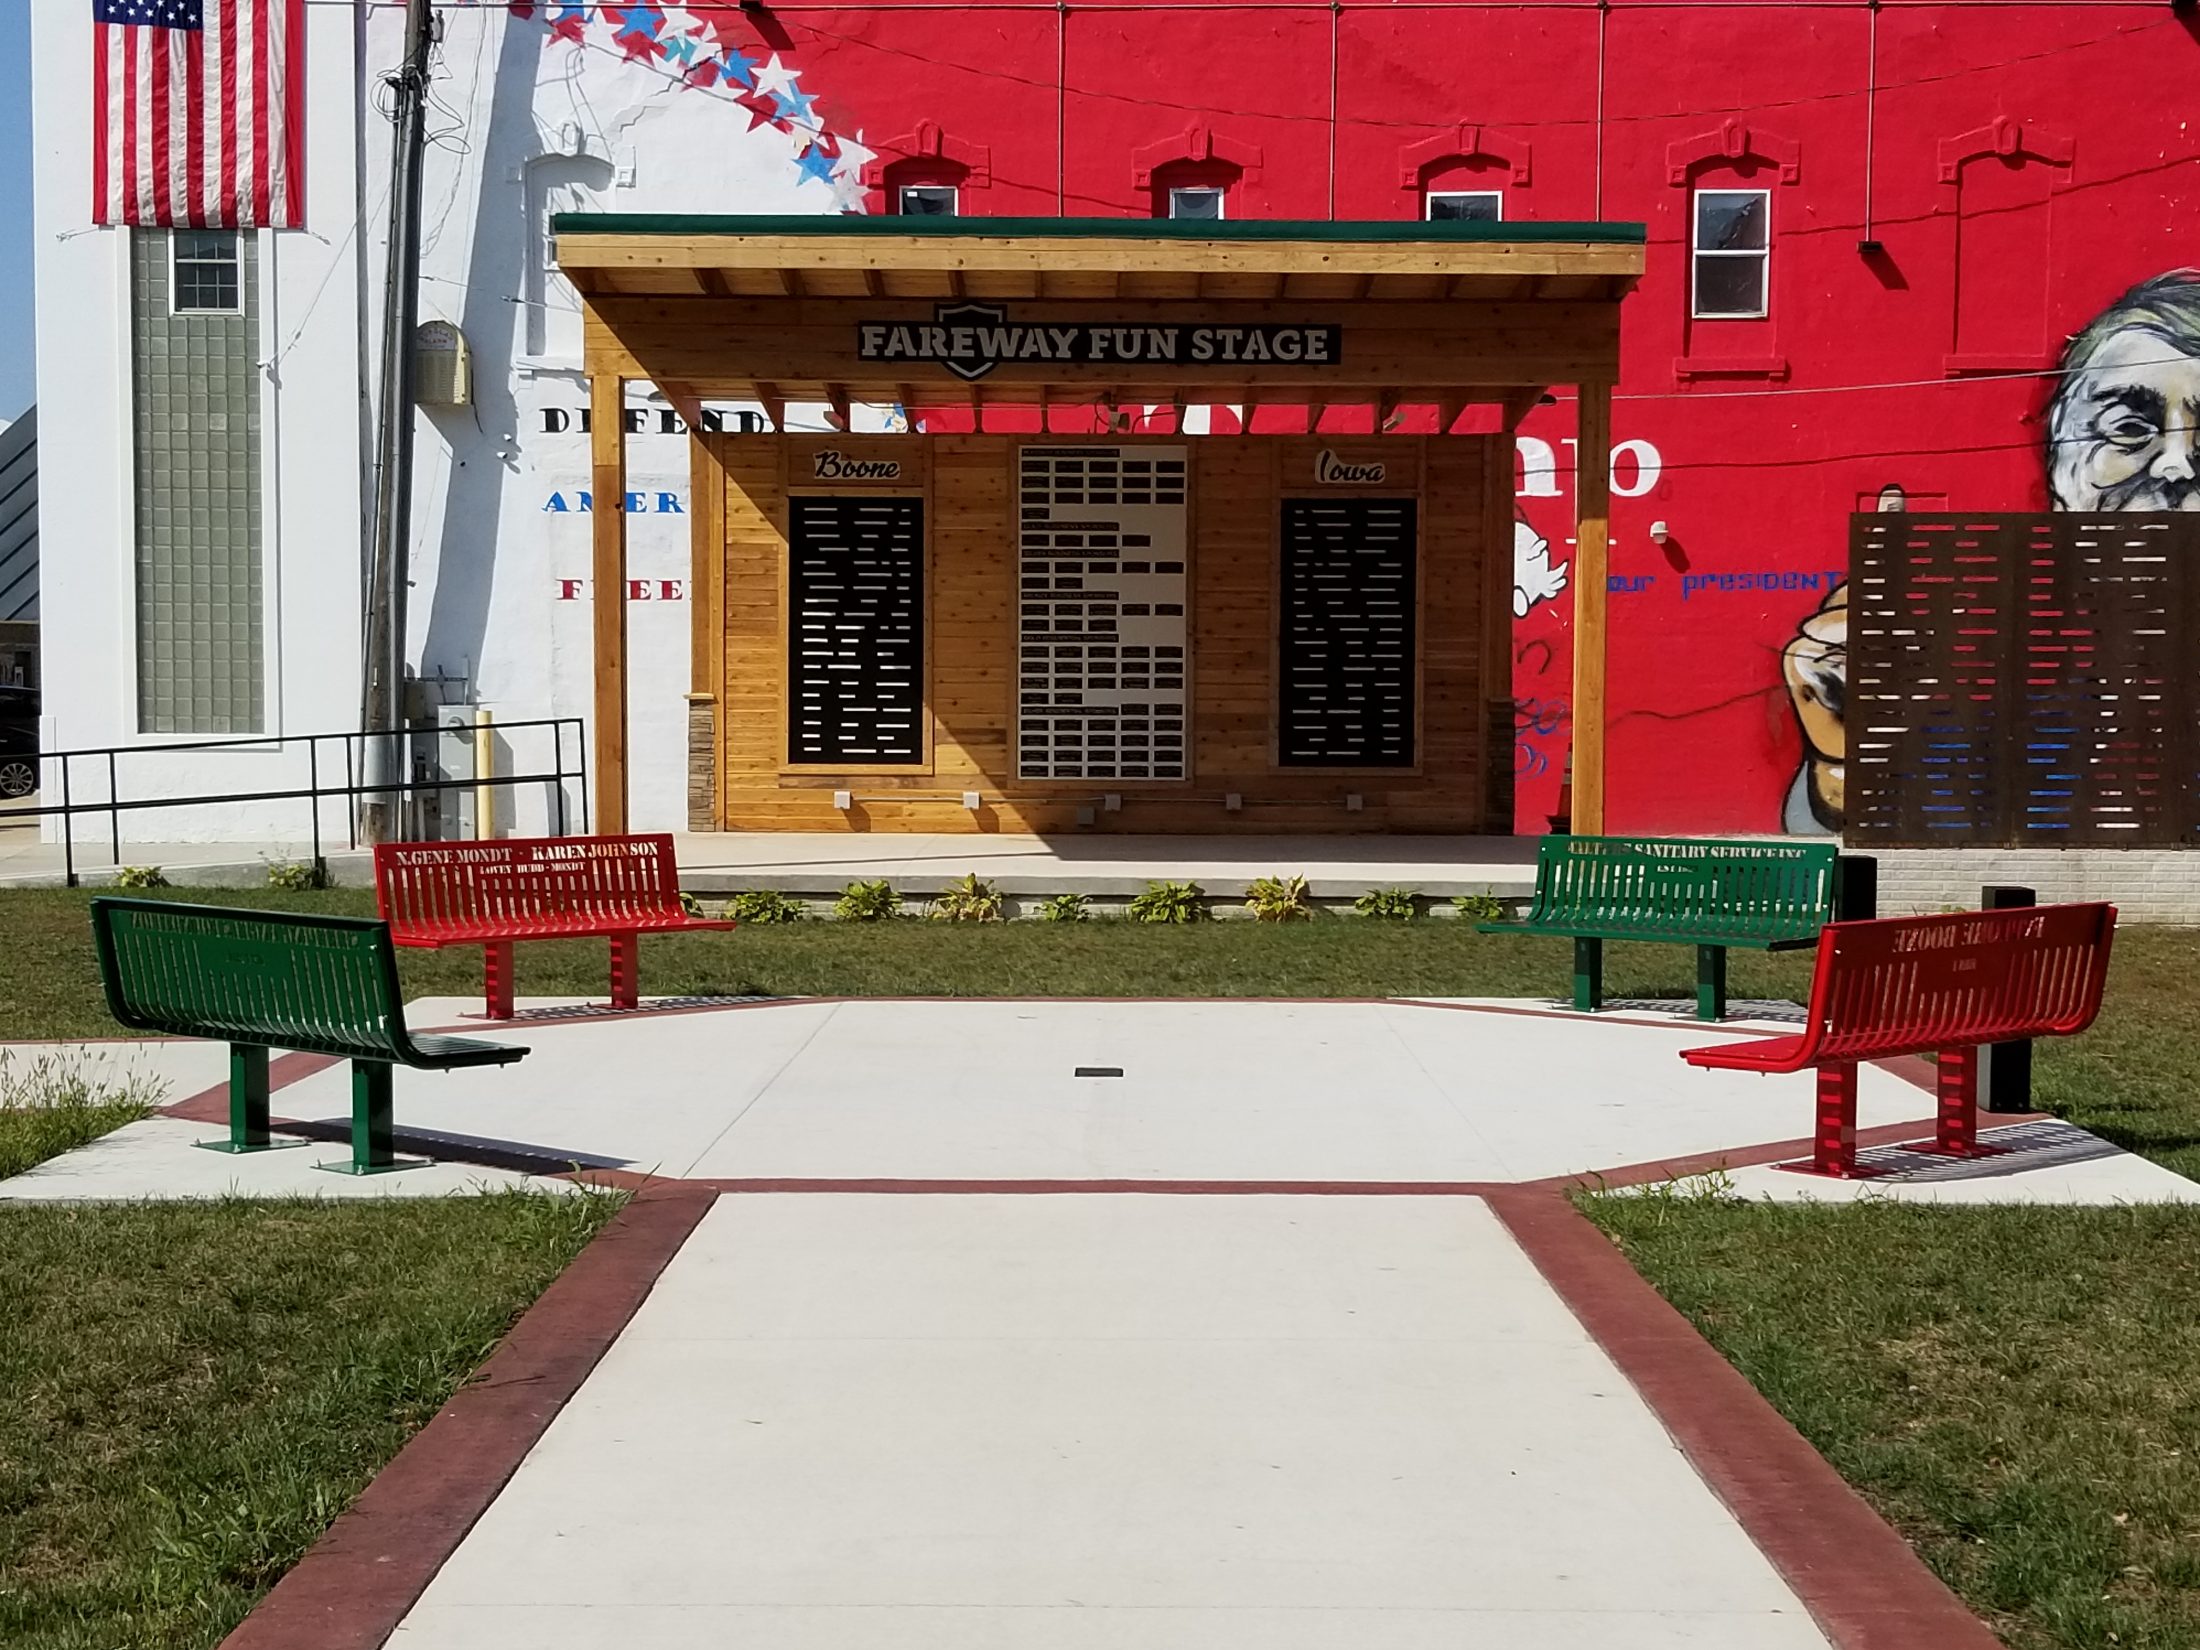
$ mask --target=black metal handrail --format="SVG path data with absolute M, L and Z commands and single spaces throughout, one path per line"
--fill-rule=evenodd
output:
M 365 766 L 365 743 L 393 737 L 389 730 L 357 730 L 334 733 L 239 736 L 39 752 L 38 764 L 57 763 L 61 801 L 7 810 L 12 817 L 61 815 L 66 884 L 78 887 L 72 820 L 77 814 L 108 814 L 111 852 L 117 867 L 123 861 L 119 819 L 124 812 L 245 802 L 309 800 L 314 870 L 325 876 L 321 800 L 548 783 L 554 801 L 555 835 L 568 835 L 565 781 L 577 780 L 582 830 L 590 818 L 584 720 L 575 716 L 490 723 L 488 728 L 497 735 L 544 726 L 552 729 L 552 767 L 544 771 L 449 779 L 403 779 L 371 783 L 358 779 Z M 121 794 L 117 757 L 233 748 L 293 746 L 302 743 L 306 747 L 307 783 L 305 787 L 221 792 L 126 799 Z M 102 800 L 74 801 L 71 763 L 84 758 L 105 762 L 108 792 Z M 321 778 L 322 747 L 341 743 L 345 782 L 323 784 Z M 407 742 L 450 734 L 451 728 L 419 725 L 399 730 L 395 736 Z M 350 848 L 359 847 L 357 811 L 345 810 Z M 566 729 L 573 733 L 575 766 L 566 767 Z M 474 732 L 470 723 L 457 731 Z

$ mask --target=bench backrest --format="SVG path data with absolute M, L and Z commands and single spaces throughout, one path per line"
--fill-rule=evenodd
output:
M 237 910 L 226 907 L 104 897 L 91 902 L 95 944 L 110 1010 L 121 1024 L 145 1031 L 373 1059 L 403 1059 L 408 1045 L 393 948 L 386 924 L 368 919 Z
M 1818 1057 L 1863 1059 L 2082 1031 L 2099 1013 L 2115 923 L 2114 906 L 2088 903 L 1833 924 L 1820 937 L 1806 1036 Z
M 1706 928 L 1778 938 L 1811 937 L 1833 916 L 1837 850 L 1831 843 L 1767 842 L 1551 835 L 1539 844 L 1536 891 L 1530 921 L 1596 921 L 1648 934 Z
M 614 921 L 623 916 L 660 916 L 681 911 L 676 862 L 670 834 L 593 836 L 475 842 L 381 844 L 374 849 L 378 909 L 400 933 L 420 933 L 485 924 L 507 925 L 518 935 L 537 921 L 550 928 L 560 916 Z

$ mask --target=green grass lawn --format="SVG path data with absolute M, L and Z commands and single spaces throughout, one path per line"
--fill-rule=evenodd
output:
M 198 1650 L 215 1645 L 484 1357 L 511 1322 L 616 1209 L 615 1197 L 508 1193 L 477 1198 L 0 1208 L 0 1568 L 0 1642 L 13 1650 Z
M 1666 1196 L 1611 1196 L 1581 1200 L 1641 1271 L 1857 1486 L 2015 1650 L 2191 1650 L 2200 1643 L 2200 1376 L 2200 1208 L 1937 1208 L 1883 1200 L 1848 1206 L 1778 1206 Z
M 150 1113 L 165 1097 L 159 1083 L 132 1075 L 113 1082 L 93 1077 L 61 1051 L 31 1053 L 0 1049 L 0 1178 L 6 1178 Z

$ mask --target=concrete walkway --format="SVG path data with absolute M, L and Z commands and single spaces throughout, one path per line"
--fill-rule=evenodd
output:
M 1514 1650 L 1814 1650 L 1827 1644 L 1795 1597 L 1496 1221 L 1474 1200 L 1428 1198 L 836 1196 L 722 1198 L 666 1270 L 638 1315 L 390 1640 L 404 1650 L 716 1650 L 1215 1650 L 1415 1650 L 1482 1644 Z

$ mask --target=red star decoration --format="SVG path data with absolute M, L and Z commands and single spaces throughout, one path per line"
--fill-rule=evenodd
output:
M 782 131 L 792 129 L 778 115 L 776 107 L 769 95 L 750 90 L 733 99 L 736 105 L 749 111 L 751 116 L 748 130 L 753 131 L 767 125 Z

